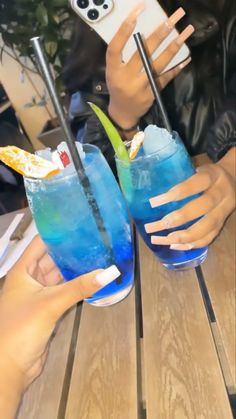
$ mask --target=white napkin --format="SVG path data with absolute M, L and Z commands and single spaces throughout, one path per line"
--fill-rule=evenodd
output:
M 4 277 L 19 258 L 25 249 L 32 240 L 38 233 L 38 232 L 35 224 L 33 220 L 31 223 L 25 231 L 23 239 L 16 241 L 12 243 L 6 257 L 5 258 L 2 264 L 0 264 L 0 278 Z

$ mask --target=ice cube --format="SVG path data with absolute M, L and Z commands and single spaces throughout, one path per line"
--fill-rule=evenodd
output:
M 64 166 L 59 154 L 57 150 L 56 150 L 52 152 L 52 158 L 53 164 L 54 162 L 57 166 L 58 167 L 62 170 L 64 169 Z
M 48 147 L 43 149 L 37 150 L 36 149 L 35 154 L 45 159 L 45 160 L 52 161 L 52 157 L 51 148 Z
M 77 150 L 78 150 L 80 157 L 82 160 L 85 158 L 85 152 L 83 150 L 83 146 L 80 142 L 76 141 Z
M 72 159 L 67 143 L 63 141 L 58 145 L 56 150 L 52 152 L 52 160 L 62 171 L 63 169 L 63 174 L 64 176 L 72 174 L 75 172 L 75 168 Z M 75 142 L 77 149 L 81 159 L 82 161 L 85 157 L 85 154 L 83 150 L 83 147 L 81 143 Z
M 143 149 L 145 154 L 150 154 L 155 153 L 163 149 L 163 153 L 166 146 L 168 150 L 169 149 L 168 145 L 171 145 L 173 138 L 171 134 L 164 128 L 161 128 L 155 125 L 149 125 L 145 128 L 144 132 L 144 136 Z

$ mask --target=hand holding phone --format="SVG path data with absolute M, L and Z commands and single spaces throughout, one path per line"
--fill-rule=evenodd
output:
M 106 60 L 106 81 L 109 93 L 110 102 L 108 110 L 111 117 L 119 126 L 126 130 L 134 126 L 138 123 L 139 119 L 147 112 L 152 105 L 154 99 L 152 90 L 145 71 L 143 71 L 143 65 L 138 50 L 134 53 L 127 63 L 122 62 L 122 53 L 123 47 L 133 32 L 135 27 L 137 15 L 139 11 L 138 7 L 132 11 L 128 17 L 123 23 L 109 44 L 107 49 Z M 190 35 L 194 31 L 193 27 L 189 25 L 152 63 L 155 77 L 160 89 L 166 86 L 173 78 L 177 76 L 180 72 L 190 61 L 190 57 L 182 63 L 163 73 L 163 71 L 184 42 Z M 155 50 L 171 31 L 173 26 L 181 17 L 183 13 L 181 7 L 164 23 L 151 34 L 146 40 L 146 48 L 151 55 Z M 126 139 L 131 136 L 125 134 Z
M 135 43 L 132 34 L 138 30 L 138 23 L 143 15 L 143 4 L 135 0 L 111 0 L 70 0 L 74 5 L 83 7 L 83 14 L 79 10 L 79 14 L 108 44 L 106 59 L 106 81 L 109 93 L 109 103 L 108 110 L 110 117 L 122 128 L 124 138 L 132 137 L 132 132 L 127 135 L 124 131 L 133 127 L 152 105 L 154 98 Z M 190 61 L 188 48 L 186 53 L 180 53 L 186 45 L 184 43 L 194 30 L 190 24 L 181 34 L 173 31 L 174 26 L 185 14 L 184 9 L 180 8 L 168 18 L 163 14 L 160 25 L 155 20 L 154 31 L 145 23 L 145 28 L 150 35 L 144 36 L 147 50 L 153 59 L 152 63 L 157 82 L 161 89 L 181 71 Z M 125 19 L 118 12 L 118 19 L 114 20 L 117 14 L 116 6 L 120 11 L 123 4 L 125 10 L 136 4 Z M 175 38 L 164 48 L 163 43 L 170 36 Z M 146 5 L 151 3 L 160 8 L 156 0 L 146 0 Z M 98 15 L 94 10 L 97 6 L 99 10 L 102 5 L 104 10 Z M 95 23 L 88 22 L 93 18 Z M 110 27 L 106 27 L 109 21 Z M 140 30 L 142 36 L 144 31 Z
M 140 2 L 137 0 L 69 0 L 74 11 L 75 11 L 108 45 L 127 17 L 135 7 L 139 8 L 143 8 L 142 12 L 137 16 L 137 20 L 134 32 L 140 32 L 145 39 L 162 24 L 167 21 L 167 15 L 156 0 L 147 0 Z M 189 55 L 189 50 L 184 42 L 177 53 L 168 64 L 164 70 L 164 72 L 174 67 L 186 59 Z M 178 34 L 177 30 L 173 27 L 169 34 L 156 49 L 152 52 L 152 59 L 157 58 Z M 131 34 L 122 51 L 123 61 L 127 63 L 136 50 L 135 42 Z

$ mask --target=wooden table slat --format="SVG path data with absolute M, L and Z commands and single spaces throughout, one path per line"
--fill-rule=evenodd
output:
M 118 304 L 105 308 L 99 308 L 84 304 L 81 319 L 73 369 L 65 419 L 137 419 L 137 365 L 135 307 L 134 289 L 129 296 L 125 300 Z
M 142 402 L 146 409 L 147 419 L 230 419 L 232 416 L 220 363 L 222 352 L 228 375 L 235 379 L 235 218 L 231 216 L 220 236 L 211 247 L 207 261 L 201 266 L 217 322 L 209 324 L 195 271 L 172 273 L 164 269 L 142 242 L 139 242 L 141 265 L 141 290 L 143 321 L 142 357 L 140 362 L 140 341 L 137 332 L 136 323 L 138 319 L 134 291 L 121 303 L 108 308 L 96 308 L 83 303 L 81 320 L 74 354 L 72 350 L 71 340 L 73 328 L 80 323 L 75 321 L 76 309 L 71 309 L 59 324 L 43 374 L 31 386 L 25 395 L 17 419 L 140 419 L 138 408 Z M 4 231 L 16 213 L 1 215 L 0 236 Z M 213 336 L 215 330 L 219 336 L 221 341 L 217 353 Z M 143 393 L 140 395 L 140 381 L 144 377 Z M 72 377 L 68 367 L 70 359 L 73 366 Z
M 207 262 L 202 265 L 202 269 L 207 287 L 222 340 L 231 371 L 234 388 L 236 389 L 236 276 L 235 278 L 236 272 L 236 235 L 236 213 L 234 213 L 228 220 L 220 235 L 210 247 Z
M 228 419 L 232 417 L 224 382 L 219 363 L 206 313 L 196 275 L 194 270 L 176 273 L 168 271 L 157 260 L 140 240 L 142 301 L 144 325 L 143 323 L 146 406 L 148 419 Z

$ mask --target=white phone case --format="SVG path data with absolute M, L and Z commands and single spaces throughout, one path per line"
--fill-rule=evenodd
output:
M 108 44 L 118 30 L 120 26 L 127 16 L 136 5 L 140 3 L 140 0 L 69 0 L 73 9 L 93 30 L 97 32 L 104 41 Z M 145 0 L 145 10 L 138 16 L 136 28 L 134 32 L 139 32 L 146 38 L 163 22 L 167 19 L 167 15 L 156 0 Z M 166 67 L 164 72 L 174 67 L 186 59 L 189 55 L 189 50 L 186 44 L 184 44 L 176 55 Z M 179 33 L 174 28 L 169 35 L 162 43 L 152 55 L 152 59 L 156 59 L 160 54 Z M 123 51 L 123 59 L 126 63 L 137 49 L 135 42 L 131 35 Z M 79 7 L 78 4 L 83 7 Z

